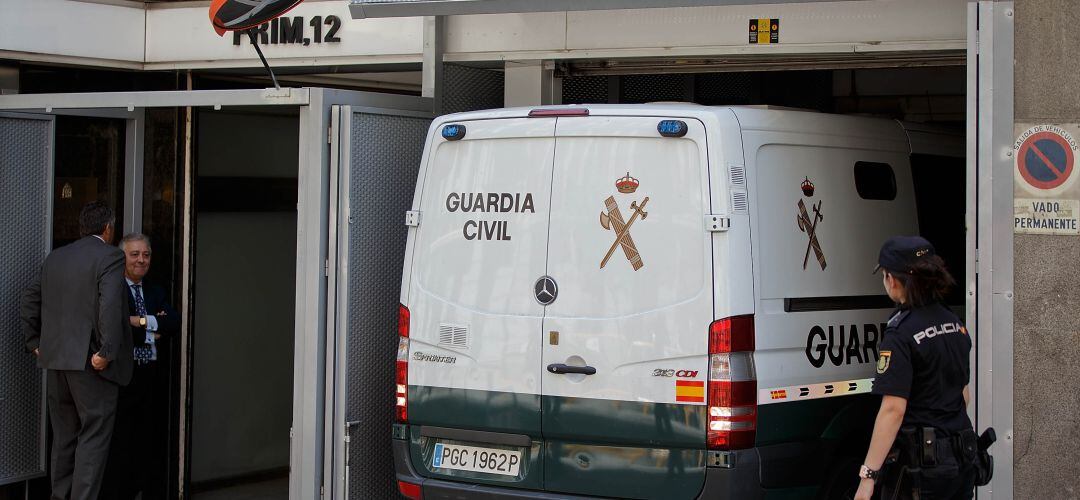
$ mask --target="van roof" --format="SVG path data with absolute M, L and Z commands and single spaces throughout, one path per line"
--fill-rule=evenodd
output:
M 528 116 L 530 111 L 541 109 L 588 109 L 591 116 L 644 116 L 697 118 L 706 123 L 729 120 L 734 115 L 742 131 L 753 130 L 820 134 L 824 129 L 850 137 L 870 138 L 908 142 L 903 128 L 898 121 L 882 118 L 844 115 L 766 106 L 708 106 L 690 103 L 651 103 L 647 104 L 592 104 L 521 107 L 474 111 L 445 115 L 438 118 L 436 125 L 446 122 L 489 119 L 523 118 Z

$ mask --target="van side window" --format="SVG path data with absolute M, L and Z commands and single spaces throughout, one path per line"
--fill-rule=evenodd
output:
M 885 163 L 859 161 L 854 164 L 854 176 L 857 191 L 861 198 L 871 200 L 894 200 L 897 192 L 895 175 L 891 166 Z

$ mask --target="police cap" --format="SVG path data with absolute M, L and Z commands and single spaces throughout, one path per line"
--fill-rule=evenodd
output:
M 888 239 L 882 246 L 879 252 L 878 264 L 874 269 L 873 273 L 877 273 L 881 269 L 885 269 L 894 273 L 908 274 L 912 271 L 916 263 L 935 254 L 935 250 L 932 244 L 924 238 L 917 236 L 895 236 Z

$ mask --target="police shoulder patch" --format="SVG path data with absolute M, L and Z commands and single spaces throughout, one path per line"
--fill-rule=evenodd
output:
M 891 351 L 887 350 L 882 350 L 879 354 L 877 362 L 877 373 L 881 374 L 885 373 L 888 369 L 890 365 L 891 355 Z

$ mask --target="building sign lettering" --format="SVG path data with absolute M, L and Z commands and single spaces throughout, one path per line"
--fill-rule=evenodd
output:
M 296 16 L 276 18 L 253 29 L 258 37 L 260 44 L 300 44 L 304 46 L 308 46 L 313 43 L 319 44 L 326 43 L 341 43 L 341 38 L 337 36 L 342 24 L 341 18 L 335 14 L 326 16 L 314 16 L 307 20 L 302 16 Z M 242 39 L 249 39 L 245 32 L 233 31 L 232 45 L 240 45 Z

